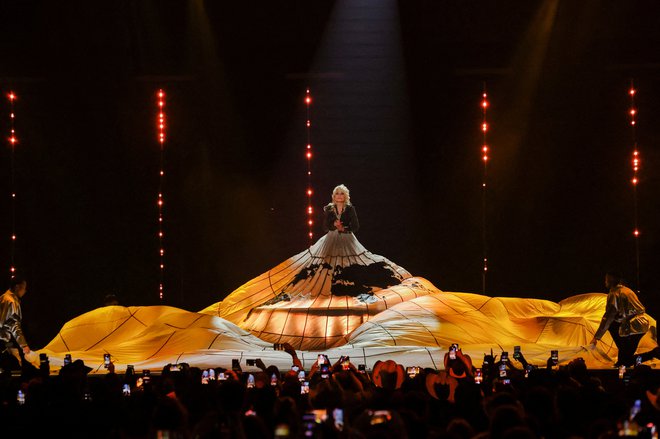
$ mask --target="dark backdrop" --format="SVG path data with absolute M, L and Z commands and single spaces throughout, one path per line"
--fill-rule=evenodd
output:
M 371 251 L 382 254 L 444 290 L 481 292 L 481 227 L 480 94 L 485 80 L 490 94 L 491 148 L 488 234 L 490 265 L 487 294 L 558 299 L 574 294 L 601 290 L 604 270 L 621 269 L 632 282 L 635 278 L 627 89 L 632 76 L 638 87 L 638 135 L 642 157 L 640 199 L 642 301 L 658 311 L 659 172 L 660 62 L 657 2 L 480 1 L 317 1 L 243 2 L 175 1 L 50 2 L 31 0 L 7 0 L 0 3 L 0 90 L 17 92 L 17 262 L 30 281 L 24 304 L 25 326 L 33 347 L 43 347 L 66 321 L 101 304 L 104 294 L 115 293 L 125 305 L 158 304 L 156 218 L 158 155 L 155 130 L 155 91 L 162 86 L 167 94 L 166 184 L 165 189 L 166 303 L 195 311 L 219 300 L 241 284 L 307 246 L 305 221 L 304 90 L 309 85 L 313 92 L 314 202 L 318 212 L 336 183 L 348 184 L 362 224 L 358 238 Z M 3 147 L 0 157 L 2 202 L 0 267 L 9 267 L 9 148 Z M 8 132 L 8 107 L 4 99 L 0 105 L 1 132 Z

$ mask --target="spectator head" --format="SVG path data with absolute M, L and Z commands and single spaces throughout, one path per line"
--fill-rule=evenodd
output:
M 605 275 L 605 286 L 608 290 L 609 289 L 613 288 L 620 284 L 624 283 L 624 280 L 620 272 L 616 271 L 608 271 Z
M 505 433 L 516 427 L 524 427 L 525 423 L 523 419 L 523 414 L 519 405 L 503 405 L 496 408 L 492 413 L 490 420 L 490 438 L 496 439 L 505 437 Z
M 475 436 L 475 431 L 468 421 L 462 418 L 453 418 L 449 423 L 446 430 L 448 435 L 454 438 L 459 439 L 469 439 Z
M 446 400 L 454 403 L 455 393 L 458 384 L 458 380 L 452 377 L 445 371 L 439 371 L 439 372 L 426 375 L 426 388 L 428 393 L 434 398 L 440 400 Z
M 24 296 L 27 291 L 27 283 L 25 278 L 18 276 L 14 276 L 10 282 L 10 290 L 16 295 L 20 298 Z
M 381 388 L 388 390 L 392 390 L 399 389 L 403 383 L 405 376 L 405 371 L 402 365 L 398 364 L 392 360 L 380 361 L 380 360 L 375 363 L 373 370 L 373 381 L 375 386 Z

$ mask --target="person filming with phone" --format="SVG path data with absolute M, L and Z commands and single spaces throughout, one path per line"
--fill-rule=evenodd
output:
M 605 277 L 605 285 L 609 292 L 607 296 L 605 312 L 590 345 L 594 348 L 596 344 L 608 330 L 619 351 L 616 366 L 633 366 L 636 362 L 635 352 L 641 339 L 650 328 L 650 322 L 645 313 L 645 308 L 632 290 L 624 285 L 622 277 L 616 273 L 608 272 Z M 640 355 L 642 362 L 654 358 L 660 358 L 660 349 L 657 347 L 651 351 Z
M 17 346 L 21 349 L 21 357 L 28 356 L 31 352 L 22 330 L 22 314 L 20 301 L 27 291 L 27 283 L 24 278 L 14 277 L 10 283 L 10 287 L 0 298 L 0 367 L 4 370 L 10 370 L 20 368 L 18 361 L 15 356 L 11 353 L 11 349 Z
M 472 361 L 469 355 L 463 354 L 457 343 L 455 343 L 450 346 L 449 350 L 444 357 L 444 364 L 445 370 L 447 370 L 450 376 L 458 379 L 465 378 L 471 378 L 473 375 L 473 370 Z

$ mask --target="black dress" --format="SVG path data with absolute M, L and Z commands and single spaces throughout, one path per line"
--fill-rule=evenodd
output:
M 324 207 L 324 232 L 332 231 L 336 230 L 334 223 L 338 218 L 344 226 L 344 232 L 339 233 L 356 233 L 359 229 L 359 223 L 356 211 L 353 205 L 346 205 L 343 212 L 339 214 L 334 204 L 329 204 Z

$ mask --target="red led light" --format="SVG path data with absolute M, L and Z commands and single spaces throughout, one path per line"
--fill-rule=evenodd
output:
M 488 124 L 484 123 L 482 125 L 482 131 L 486 132 L 487 130 L 487 125 Z
M 14 101 L 16 99 L 16 95 L 12 92 L 11 91 L 8 95 L 8 97 L 10 101 Z
M 306 155 L 307 159 L 311 159 L 312 155 L 311 156 L 311 152 L 308 152 Z
M 629 93 L 630 93 L 631 96 L 634 96 L 636 92 L 636 90 L 634 89 L 630 89 Z
M 485 108 L 487 108 L 488 104 L 488 102 L 484 100 L 482 103 L 482 107 Z
M 310 195 L 311 197 L 312 193 L 311 189 L 308 189 L 307 194 L 308 195 Z
M 639 230 L 635 229 L 633 233 L 635 237 L 638 237 L 640 233 L 639 234 Z

